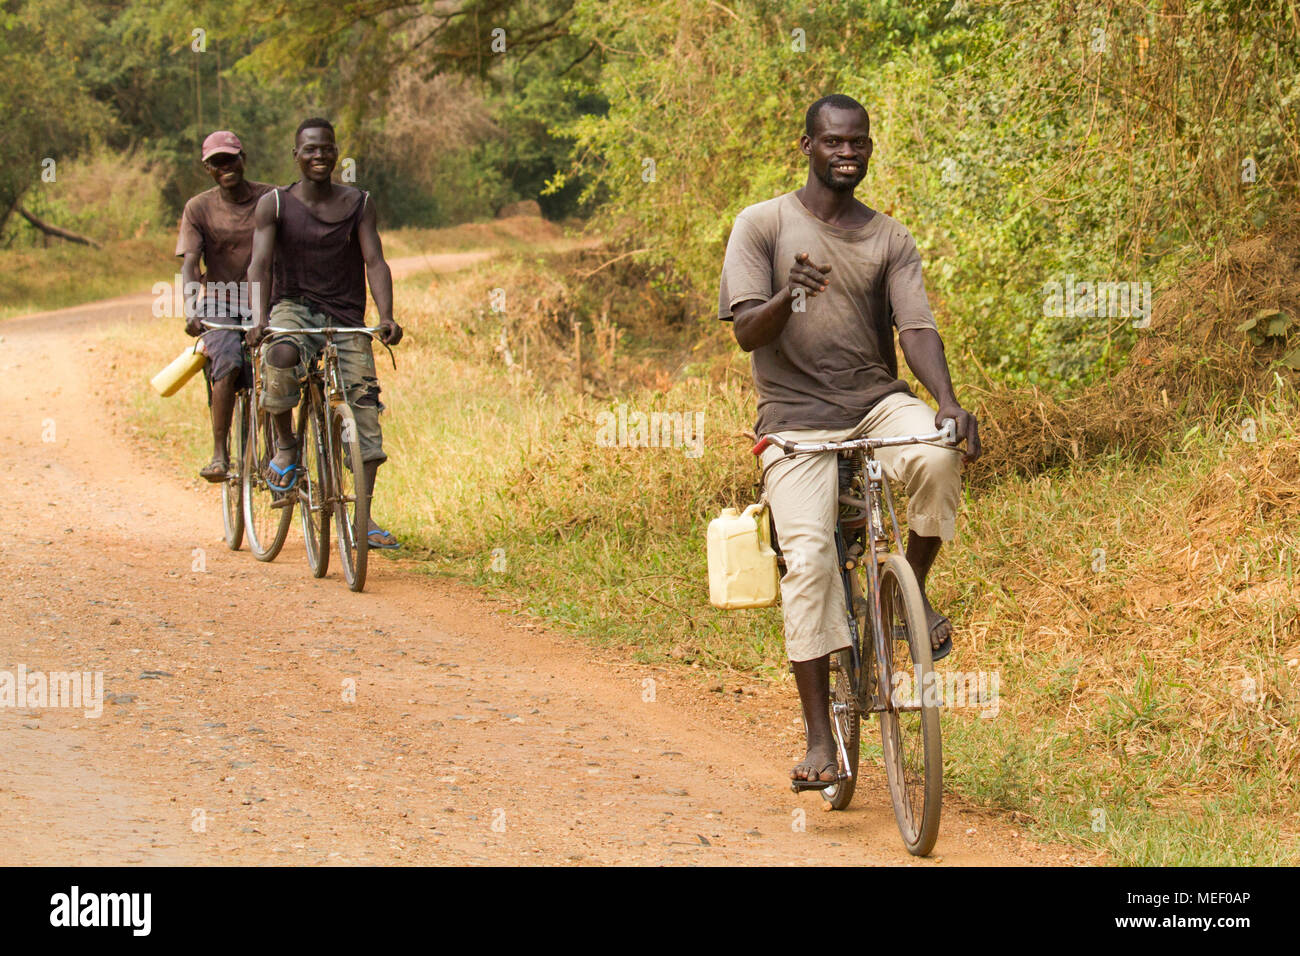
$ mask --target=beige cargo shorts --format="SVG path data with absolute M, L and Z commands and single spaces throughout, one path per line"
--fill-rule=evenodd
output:
M 766 491 L 787 569 L 780 582 L 787 656 L 792 661 L 813 660 L 850 645 L 847 612 L 834 541 L 838 512 L 838 455 L 804 455 L 776 465 L 767 472 Z M 960 451 L 929 445 L 910 445 L 876 450 L 892 489 L 904 488 L 908 496 L 907 526 L 917 534 L 952 541 L 960 498 Z M 892 393 L 880 401 L 856 427 L 840 430 L 793 430 L 774 433 L 793 441 L 840 441 L 852 437 L 882 437 L 935 432 L 935 409 L 910 393 Z M 783 457 L 782 450 L 770 445 L 760 457 L 764 467 Z

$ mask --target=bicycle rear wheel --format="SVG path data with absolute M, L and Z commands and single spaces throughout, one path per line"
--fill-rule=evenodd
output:
M 343 402 L 331 407 L 329 457 L 331 488 L 334 493 L 333 512 L 338 551 L 342 562 L 345 579 L 352 591 L 359 592 L 364 589 L 368 561 L 369 489 L 367 485 L 355 419 L 351 408 Z
M 831 655 L 830 715 L 832 731 L 837 744 L 837 763 L 840 780 L 835 784 L 819 792 L 833 810 L 847 809 L 853 797 L 857 783 L 860 749 L 860 714 L 851 685 L 851 651 L 846 649 Z
M 280 508 L 272 507 L 274 493 L 265 480 L 264 473 L 267 464 L 275 453 L 274 425 L 269 414 L 259 409 L 249 416 L 248 435 L 242 477 L 242 490 L 245 530 L 251 551 L 258 560 L 268 562 L 277 557 L 286 539 L 292 518 L 292 503 Z
M 938 836 L 942 790 L 942 755 L 939 714 L 940 700 L 934 678 L 930 642 L 922 594 L 910 565 L 900 553 L 889 553 L 880 566 L 881 623 L 885 633 L 888 708 L 880 713 L 882 745 L 890 793 L 899 829 L 909 852 L 922 857 L 930 852 Z
M 239 551 L 243 540 L 244 528 L 242 473 L 248 430 L 247 420 L 248 404 L 248 390 L 242 389 L 236 393 L 230 429 L 227 439 L 227 476 L 221 487 L 223 511 L 224 538 L 230 550 Z
M 330 500 L 332 492 L 330 485 L 326 456 L 323 400 L 318 387 L 313 383 L 310 387 L 310 399 L 302 404 L 297 431 L 301 443 L 304 474 L 298 488 L 300 510 L 305 548 L 309 565 L 316 578 L 324 577 L 329 567 Z

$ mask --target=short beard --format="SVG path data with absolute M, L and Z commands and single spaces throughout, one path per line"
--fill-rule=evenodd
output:
M 828 167 L 824 173 L 816 173 L 818 179 L 829 189 L 836 192 L 845 192 L 852 193 L 865 177 L 865 170 L 857 178 L 850 180 L 835 180 L 833 171 Z

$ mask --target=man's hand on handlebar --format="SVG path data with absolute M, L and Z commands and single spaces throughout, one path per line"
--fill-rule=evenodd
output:
M 245 334 L 245 340 L 251 349 L 256 349 L 267 335 L 268 322 L 265 321 L 249 326 Z
M 378 326 L 378 332 L 377 336 L 381 342 L 389 346 L 397 345 L 402 339 L 404 334 L 403 329 L 392 318 L 381 319 Z
M 196 337 L 200 335 L 205 331 L 202 325 L 203 317 L 194 310 L 187 318 L 185 325 L 185 332 L 192 337 Z
M 940 406 L 936 416 L 936 427 L 942 427 L 943 420 L 949 418 L 954 419 L 956 423 L 956 440 L 959 445 L 964 440 L 967 446 L 962 450 L 963 462 L 973 462 L 980 456 L 981 450 L 978 435 L 977 420 L 973 414 L 954 403 Z

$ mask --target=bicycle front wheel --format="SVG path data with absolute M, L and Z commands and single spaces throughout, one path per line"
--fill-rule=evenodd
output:
M 879 568 L 880 603 L 886 655 L 885 668 L 887 707 L 880 714 L 880 728 L 889 789 L 899 829 L 909 853 L 923 857 L 931 851 L 938 836 L 942 790 L 942 755 L 939 714 L 940 702 L 933 671 L 932 656 L 923 597 L 911 567 L 900 553 L 889 553 Z
M 244 528 L 242 474 L 248 431 L 248 390 L 242 389 L 236 394 L 230 429 L 227 439 L 227 476 L 221 487 L 223 511 L 224 537 L 230 550 L 239 551 L 243 540 Z
M 251 551 L 259 561 L 269 562 L 277 557 L 287 537 L 292 518 L 292 503 L 279 508 L 273 507 L 274 493 L 265 480 L 264 473 L 268 463 L 275 454 L 274 426 L 270 414 L 259 410 L 250 415 L 242 478 L 242 492 L 245 529 Z
M 329 468 L 333 495 L 333 513 L 338 550 L 343 566 L 344 576 L 351 590 L 357 593 L 364 589 L 368 559 L 369 493 L 354 415 L 350 407 L 343 403 L 332 405 L 330 420 Z
M 299 419 L 298 432 L 302 450 L 303 477 L 298 488 L 300 513 L 305 547 L 309 565 L 315 578 L 325 577 L 329 564 L 330 501 L 331 491 L 326 455 L 323 401 L 318 386 L 312 384 L 310 399 L 303 404 Z

